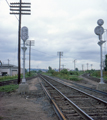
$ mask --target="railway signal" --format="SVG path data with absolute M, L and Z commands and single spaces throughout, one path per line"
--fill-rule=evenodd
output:
M 97 22 L 97 24 L 100 26 L 97 26 L 94 30 L 95 34 L 98 35 L 100 42 L 99 40 L 98 44 L 100 47 L 100 71 L 101 73 L 100 84 L 104 84 L 103 77 L 103 72 L 102 67 L 103 67 L 102 54 L 102 47 L 103 43 L 104 43 L 106 42 L 102 40 L 102 35 L 104 32 L 104 28 L 102 26 L 104 23 L 105 22 L 101 19 L 100 18 Z
M 18 85 L 20 82 L 20 48 L 21 44 L 20 46 L 21 42 L 20 38 L 21 36 L 21 15 L 30 15 L 31 13 L 30 12 L 31 10 L 27 8 L 30 8 L 31 6 L 30 7 L 31 3 L 22 2 L 22 0 L 18 1 L 20 2 L 14 3 L 10 3 L 10 11 L 13 11 L 9 13 L 11 14 L 15 15 L 13 14 L 19 15 L 19 22 L 18 35 Z
M 22 83 L 25 83 L 26 82 L 25 75 L 25 52 L 27 48 L 26 46 L 25 48 L 25 43 L 28 38 L 28 28 L 24 26 L 23 28 L 22 26 L 21 33 L 21 37 L 23 41 L 23 48 L 22 46 L 23 54 L 23 76 Z

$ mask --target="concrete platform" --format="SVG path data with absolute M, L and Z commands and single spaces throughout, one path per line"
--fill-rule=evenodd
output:
M 29 87 L 27 83 L 21 83 L 20 85 L 19 83 L 18 93 L 20 94 L 24 94 L 29 93 Z
M 97 86 L 97 90 L 104 91 L 106 91 L 107 93 L 107 84 L 101 84 L 100 82 Z

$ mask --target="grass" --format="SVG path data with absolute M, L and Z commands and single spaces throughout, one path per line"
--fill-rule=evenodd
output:
M 0 120 L 4 119 L 2 118 L 4 117 L 0 116 Z
M 78 75 L 74 74 L 76 75 L 64 74 L 56 72 L 52 74 L 50 73 L 43 73 L 44 75 L 53 76 L 57 77 L 58 78 L 69 80 L 76 81 L 78 81 L 83 80 L 77 76 L 80 76 Z
M 13 76 L 6 76 L 0 77 L 0 83 L 2 81 L 6 81 L 10 80 L 17 79 L 17 75 Z
M 12 85 L 8 85 L 2 86 L 0 88 L 0 92 L 7 92 L 7 93 L 15 91 L 17 88 L 18 90 L 18 85 L 10 84 Z
M 15 76 L 4 76 L 0 77 L 0 82 L 5 81 L 13 80 L 14 79 L 18 79 L 18 75 L 13 75 Z M 32 76 L 36 76 L 37 74 L 33 72 L 31 72 L 30 77 L 28 71 L 25 75 L 25 78 L 32 77 Z M 21 78 L 23 78 L 23 75 L 21 73 Z

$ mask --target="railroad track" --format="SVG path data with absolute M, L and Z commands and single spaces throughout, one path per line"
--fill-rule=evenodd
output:
M 100 98 L 106 101 L 107 101 L 107 92 L 102 91 L 88 87 L 87 87 L 83 85 L 81 85 L 77 83 L 75 83 L 69 80 L 61 79 L 53 77 L 47 76 L 53 79 L 57 79 L 56 80 L 65 84 L 68 84 L 72 86 L 76 87 L 76 88 L 86 92 L 90 94 Z
M 98 98 L 87 93 L 77 89 L 77 88 L 60 83 L 46 76 L 40 75 L 39 75 L 40 77 L 43 81 L 44 86 L 51 96 L 52 100 L 54 100 L 56 104 L 59 108 L 61 111 L 61 112 L 65 118 L 63 119 L 65 119 L 70 120 L 83 120 L 81 119 L 90 120 L 107 120 L 107 102 Z M 62 120 L 63 118 L 61 117 Z
M 98 78 L 93 77 L 86 73 L 87 74 L 83 74 L 82 76 L 91 80 L 96 82 L 100 82 L 100 79 Z M 106 84 L 107 82 L 106 80 L 105 80 L 104 81 Z

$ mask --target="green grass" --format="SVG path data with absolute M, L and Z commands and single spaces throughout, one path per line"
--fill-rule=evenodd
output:
M 0 83 L 2 81 L 6 81 L 10 80 L 17 79 L 17 76 L 2 76 L 4 77 L 0 77 Z
M 3 118 L 4 117 L 0 116 L 0 120 L 3 120 Z
M 12 85 L 8 85 L 2 86 L 0 88 L 0 92 L 7 92 L 8 93 L 14 91 L 18 88 L 18 85 L 10 84 Z
M 4 76 L 0 77 L 0 82 L 5 81 L 13 80 L 14 79 L 18 79 L 18 75 L 14 75 L 16 76 Z M 25 78 L 32 77 L 38 75 L 35 73 L 31 72 L 30 77 L 28 72 L 27 74 L 26 72 L 25 77 Z M 21 78 L 23 78 L 23 75 L 21 73 Z
M 44 75 L 53 76 L 57 77 L 57 78 L 69 80 L 75 81 L 79 81 L 83 79 L 78 77 L 80 76 L 77 74 L 72 75 L 68 74 L 64 74 L 56 72 L 52 74 L 50 73 L 43 73 Z

